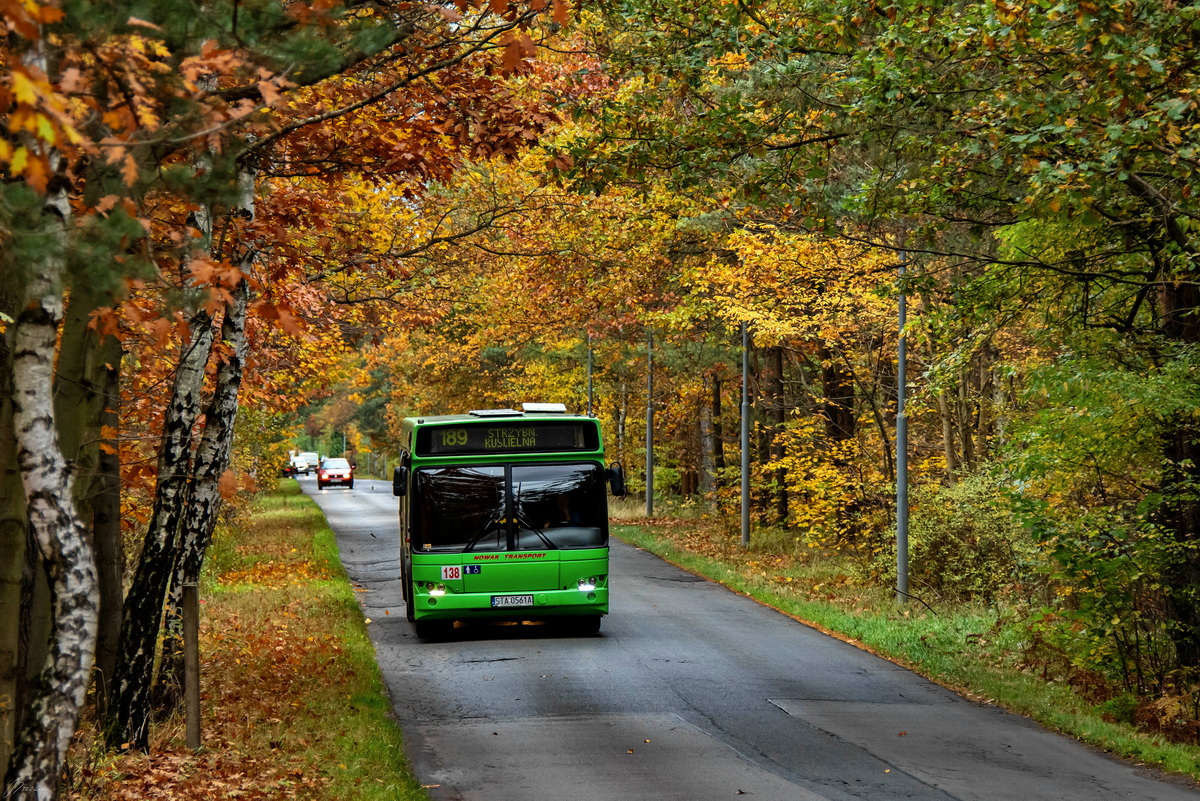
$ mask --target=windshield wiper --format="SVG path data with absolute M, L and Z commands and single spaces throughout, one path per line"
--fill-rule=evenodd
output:
M 502 531 L 506 522 L 504 518 L 499 518 L 491 517 L 485 523 L 481 531 L 464 546 L 463 553 L 470 551 L 485 538 L 494 527 L 499 527 Z
M 469 552 L 487 536 L 494 526 L 503 526 L 503 521 L 494 519 L 487 522 L 480 533 L 469 541 L 463 548 L 463 552 Z
M 536 535 L 545 545 L 547 549 L 552 549 L 557 550 L 559 547 L 538 528 L 529 523 L 528 519 L 522 512 L 518 512 L 516 516 L 516 522 L 526 530 L 530 531 Z

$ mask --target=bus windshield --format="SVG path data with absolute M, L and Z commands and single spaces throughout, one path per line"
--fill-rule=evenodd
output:
M 606 499 L 603 469 L 597 464 L 546 464 L 424 468 L 416 471 L 413 498 L 413 547 L 425 550 L 452 551 L 537 550 L 601 547 L 607 543 Z

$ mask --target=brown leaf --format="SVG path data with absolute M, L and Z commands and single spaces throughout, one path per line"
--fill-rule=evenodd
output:
M 227 500 L 231 500 L 236 497 L 238 490 L 238 479 L 234 470 L 228 469 L 222 475 L 219 480 L 219 490 L 223 499 Z
M 502 60 L 505 72 L 511 73 L 516 72 L 521 62 L 524 58 L 520 41 L 514 38 L 505 47 Z
M 566 25 L 569 20 L 570 9 L 566 0 L 554 0 L 552 7 L 552 20 L 560 25 Z

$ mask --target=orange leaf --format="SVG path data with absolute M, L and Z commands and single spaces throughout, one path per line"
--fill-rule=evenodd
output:
M 257 86 L 262 98 L 262 102 L 267 105 L 275 105 L 282 98 L 276 86 L 270 81 L 258 81 Z
M 147 327 L 151 334 L 155 339 L 160 349 L 165 349 L 169 344 L 172 325 L 171 321 L 163 318 L 158 318 L 148 323 Z
M 148 21 L 132 16 L 128 18 L 128 19 L 126 24 L 130 26 L 136 26 L 145 27 L 157 31 L 162 31 L 161 27 Z
M 25 178 L 29 185 L 39 193 L 43 192 L 47 189 L 49 175 L 47 165 L 44 159 L 39 156 L 30 159 L 23 172 Z
M 122 171 L 122 176 L 127 186 L 135 186 L 139 175 L 138 166 L 135 159 L 131 153 L 127 153 L 124 160 L 124 165 Z
M 238 481 L 236 473 L 231 469 L 225 471 L 219 479 L 219 490 L 222 497 L 226 500 L 232 499 L 236 496 L 238 489 Z

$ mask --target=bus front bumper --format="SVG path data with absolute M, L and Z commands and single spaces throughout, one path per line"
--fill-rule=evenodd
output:
M 413 613 L 416 620 L 492 619 L 523 619 L 608 614 L 608 587 L 599 587 L 589 591 L 573 590 L 544 590 L 527 593 L 447 593 L 440 595 L 422 591 L 415 594 Z

